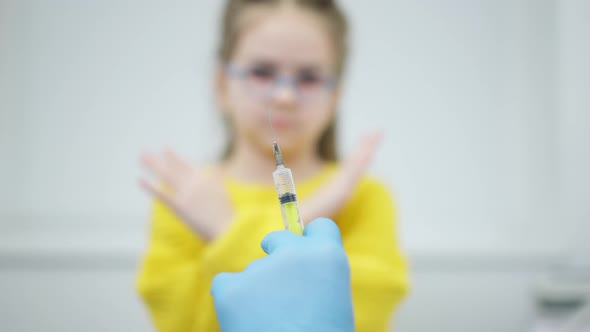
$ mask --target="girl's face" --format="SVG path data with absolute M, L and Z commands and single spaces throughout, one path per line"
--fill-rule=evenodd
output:
M 268 119 L 267 110 L 271 112 L 272 123 L 283 153 L 288 157 L 315 150 L 321 135 L 331 122 L 338 98 L 338 91 L 333 70 L 336 63 L 336 54 L 326 27 L 322 23 L 321 18 L 298 8 L 289 7 L 280 9 L 264 8 L 253 8 L 241 15 L 242 25 L 231 61 L 220 77 L 217 94 L 224 112 L 228 113 L 235 139 L 272 154 L 271 146 L 273 138 Z

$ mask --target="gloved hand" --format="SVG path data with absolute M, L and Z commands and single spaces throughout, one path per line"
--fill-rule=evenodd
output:
M 279 231 L 268 234 L 261 242 L 262 249 L 270 256 L 252 262 L 242 273 L 220 273 L 214 278 L 211 292 L 213 296 L 219 324 L 222 332 L 354 332 L 354 324 L 349 265 L 342 243 L 339 230 L 335 223 L 328 219 L 317 219 L 306 226 L 303 237 L 287 231 Z

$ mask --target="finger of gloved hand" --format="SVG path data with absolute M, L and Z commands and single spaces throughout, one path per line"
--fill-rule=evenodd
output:
M 266 257 L 258 259 L 257 259 L 249 263 L 246 267 L 242 273 L 250 273 L 253 271 L 260 270 L 265 264 L 265 259 Z
M 223 293 L 236 277 L 237 273 L 222 272 L 216 275 L 213 279 L 211 288 L 210 292 L 213 297 L 219 297 L 220 294 Z
M 305 227 L 304 232 L 305 237 L 322 239 L 323 240 L 329 240 L 334 242 L 342 246 L 342 241 L 340 231 L 338 227 L 331 219 L 325 218 L 318 218 L 311 222 Z
M 293 233 L 289 231 L 284 230 L 282 231 L 278 231 L 272 232 L 266 235 L 261 242 L 261 246 L 264 251 L 269 255 L 278 249 L 284 247 L 289 246 L 303 240 L 300 236 Z

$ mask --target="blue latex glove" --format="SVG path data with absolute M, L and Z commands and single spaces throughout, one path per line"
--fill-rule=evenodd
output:
M 222 332 L 354 332 L 353 310 L 350 286 L 350 274 L 348 262 L 342 243 L 338 227 L 330 219 L 317 219 L 306 226 L 303 237 L 287 231 L 279 231 L 268 234 L 261 243 L 262 248 L 269 256 L 253 262 L 241 273 L 220 273 L 214 278 L 211 292 L 213 296 L 219 324 Z

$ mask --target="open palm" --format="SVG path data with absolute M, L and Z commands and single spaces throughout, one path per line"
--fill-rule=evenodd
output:
M 362 138 L 357 148 L 341 165 L 329 181 L 310 197 L 302 202 L 301 208 L 303 216 L 304 222 L 307 223 L 319 217 L 325 217 L 334 218 L 338 212 L 345 204 L 352 194 L 356 186 L 369 167 L 377 149 L 383 138 L 383 132 L 376 132 Z
M 205 239 L 210 240 L 216 237 L 232 219 L 233 211 L 223 185 L 221 176 L 213 171 L 208 172 L 197 168 L 173 151 L 168 149 L 159 154 L 144 154 L 141 158 L 141 163 L 158 180 L 153 182 L 143 178 L 139 179 L 141 186 L 150 194 L 164 203 L 172 210 L 191 228 L 199 235 Z

